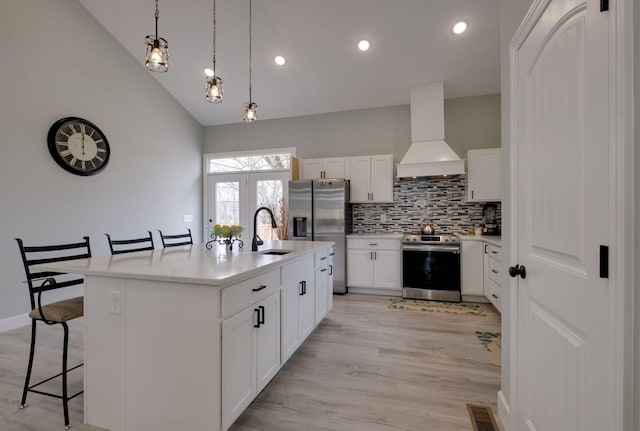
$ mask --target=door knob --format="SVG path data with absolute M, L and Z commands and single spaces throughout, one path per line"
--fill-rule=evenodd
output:
M 509 267 L 509 275 L 512 277 L 517 277 L 519 274 L 522 279 L 526 279 L 526 270 L 524 265 L 517 265 Z

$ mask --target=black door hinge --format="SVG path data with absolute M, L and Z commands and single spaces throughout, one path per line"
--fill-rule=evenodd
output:
M 609 9 L 609 0 L 600 0 L 600 10 L 601 12 L 608 11 Z
M 609 272 L 609 251 L 608 246 L 600 245 L 600 278 L 608 278 Z

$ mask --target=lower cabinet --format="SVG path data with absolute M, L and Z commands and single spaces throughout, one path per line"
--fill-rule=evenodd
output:
M 382 290 L 386 293 L 391 290 L 400 292 L 402 288 L 401 247 L 401 239 L 371 239 L 347 238 L 347 261 L 348 275 L 347 284 L 349 288 L 361 288 L 372 289 L 367 292 L 376 293 L 375 289 Z
M 328 312 L 328 294 L 329 288 L 328 284 L 329 280 L 329 252 L 323 252 L 315 254 L 315 321 L 315 325 L 319 324 Z
M 334 278 L 334 252 L 332 247 L 329 251 L 328 267 L 327 288 L 327 312 L 331 311 L 333 307 L 333 300 Z
M 498 311 L 501 312 L 501 247 L 490 244 L 484 244 L 484 283 L 485 295 Z
M 278 371 L 280 366 L 280 298 L 277 291 L 269 296 L 223 321 L 222 326 L 222 426 L 226 430 L 249 405 L 257 395 Z
M 281 315 L 281 355 L 282 363 L 286 362 L 315 327 L 315 291 L 314 256 L 309 256 L 282 267 L 282 274 L 281 301 L 282 306 Z
M 484 279 L 479 275 L 483 273 L 484 249 L 485 245 L 484 241 L 474 240 L 463 240 L 461 243 L 461 290 L 462 295 L 466 295 L 485 296 Z

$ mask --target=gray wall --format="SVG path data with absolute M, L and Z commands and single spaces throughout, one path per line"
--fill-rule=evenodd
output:
M 635 368 L 635 408 L 632 410 L 636 413 L 634 418 L 636 430 L 640 425 L 640 385 L 640 272 L 640 228 L 638 221 L 640 214 L 640 6 L 637 1 L 633 3 L 634 11 L 634 85 L 635 93 L 634 102 L 635 116 L 634 129 L 635 170 L 634 168 L 635 182 L 635 258 L 636 262 L 635 267 L 635 354 L 634 358 Z
M 204 152 L 210 153 L 283 147 L 297 147 L 297 158 L 339 157 L 376 154 L 393 154 L 396 162 L 400 162 L 411 142 L 410 105 L 397 106 L 261 121 L 249 126 L 242 124 L 235 124 L 206 127 L 205 132 Z M 465 158 L 467 149 L 500 147 L 500 94 L 445 100 L 445 136 L 447 141 L 460 157 Z
M 27 244 L 70 242 L 89 234 L 94 255 L 108 254 L 105 231 L 119 237 L 141 235 L 150 230 L 184 231 L 186 227 L 196 227 L 195 235 L 200 236 L 201 212 L 202 128 L 114 38 L 75 0 L 3 0 L 0 4 L 0 52 L 2 56 L 2 79 L 0 83 L 0 197 L 0 273 L 2 277 L 0 307 L 0 319 L 29 312 L 27 292 L 15 237 L 22 237 Z M 49 127 L 57 120 L 66 116 L 79 116 L 95 123 L 107 135 L 112 151 L 109 164 L 103 172 L 91 177 L 75 176 L 61 169 L 53 160 L 47 150 L 46 138 Z M 183 224 L 183 214 L 193 214 L 194 223 Z
M 511 227 L 510 195 L 511 189 L 509 162 L 510 154 L 509 129 L 509 75 L 510 71 L 509 62 L 509 43 L 533 2 L 532 0 L 500 0 L 499 6 L 500 10 L 501 78 L 501 96 L 502 118 L 501 125 L 502 129 L 503 167 L 502 229 L 505 239 L 502 243 L 502 251 L 504 271 L 502 298 L 502 334 L 508 334 L 511 326 L 511 320 L 509 304 L 511 300 L 511 281 L 506 279 L 507 269 L 511 254 L 511 249 L 508 234 Z M 509 361 L 510 351 L 509 337 L 503 335 L 502 342 L 502 390 L 507 402 L 511 405 L 512 395 L 510 389 L 510 374 L 511 370 Z

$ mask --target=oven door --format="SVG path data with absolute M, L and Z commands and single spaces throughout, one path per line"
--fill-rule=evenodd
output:
M 456 245 L 404 245 L 403 250 L 403 298 L 424 299 L 459 302 L 461 298 L 460 246 Z

